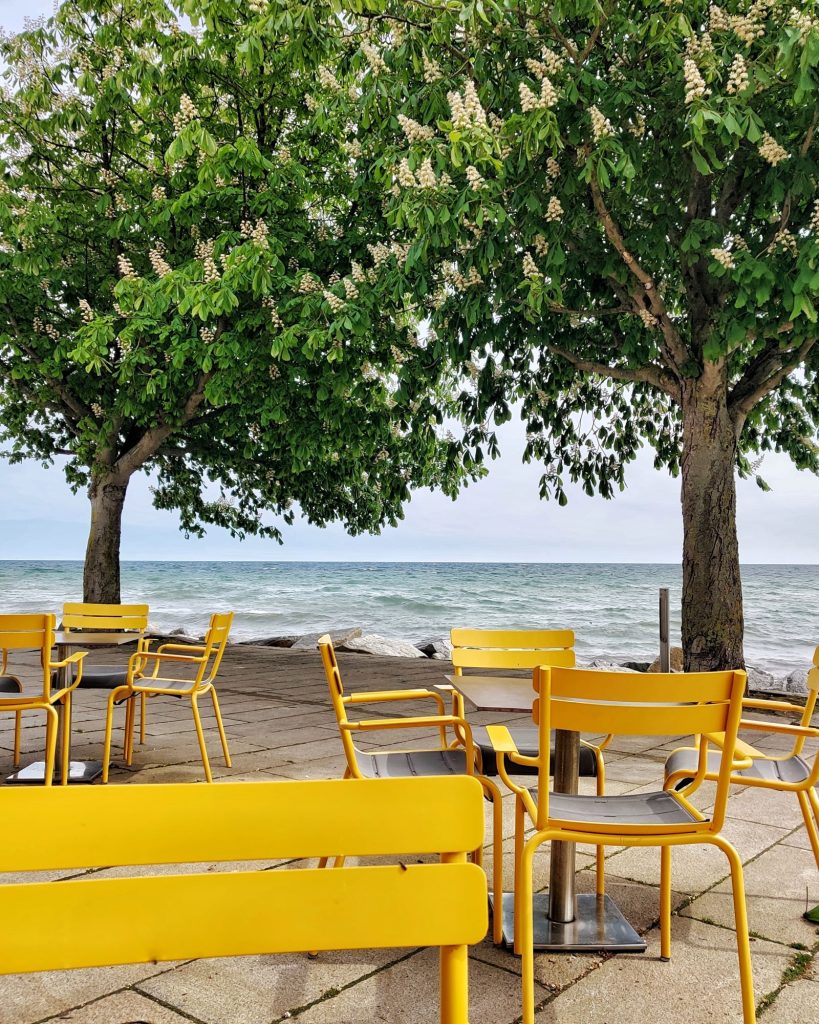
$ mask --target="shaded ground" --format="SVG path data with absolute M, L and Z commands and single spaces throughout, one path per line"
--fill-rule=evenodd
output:
M 437 1020 L 437 955 L 428 949 L 328 953 L 313 961 L 303 956 L 253 957 L 0 977 L 0 1024 L 64 1021 L 74 1024 L 276 1024 L 282 1020 L 334 1024 L 425 1024 Z M 659 962 L 658 916 L 659 854 L 656 850 L 610 850 L 607 860 L 608 890 L 649 944 L 644 956 L 544 955 L 537 956 L 539 1022 L 546 1024 L 634 1024 L 652 1007 L 668 1022 L 739 1022 L 741 1015 L 727 863 L 717 850 L 704 847 L 674 850 L 673 961 Z M 800 918 L 806 904 L 819 904 L 819 878 L 795 797 L 738 789 L 730 802 L 726 832 L 745 861 L 756 992 L 764 1024 L 793 1024 L 819 1020 L 819 933 Z M 235 766 L 224 768 L 211 712 L 203 708 L 215 779 L 291 779 L 340 777 L 344 764 L 317 652 L 236 646 L 226 653 L 218 689 Z M 168 699 L 150 702 L 147 743 L 136 748 L 133 769 L 112 769 L 112 784 L 204 780 L 189 705 Z M 519 961 L 487 940 L 471 950 L 471 1024 L 512 1024 L 520 1014 Z M 442 681 L 447 663 L 342 655 L 340 663 L 348 690 L 429 685 Z M 664 759 L 678 741 L 658 746 L 649 739 L 619 741 L 606 755 L 608 792 L 624 793 L 659 787 Z M 75 705 L 73 758 L 99 758 L 102 745 L 105 694 L 80 690 Z M 42 718 L 29 713 L 24 718 L 23 763 L 41 756 L 44 734 Z M 0 778 L 11 772 L 13 715 L 0 714 Z M 505 837 L 507 887 L 511 886 L 513 813 L 511 795 L 506 800 Z M 591 849 L 579 848 L 579 889 L 593 890 Z M 386 747 L 422 745 L 410 731 L 377 736 Z M 760 735 L 753 742 L 769 752 L 787 747 L 781 737 Z M 544 851 L 537 866 L 536 887 L 543 888 L 548 880 L 548 853 Z M 95 652 L 92 660 L 113 661 L 122 653 Z M 116 739 L 120 755 L 123 712 L 118 711 Z M 710 791 L 704 786 L 698 804 L 706 808 Z M 54 879 L 77 876 L 68 871 L 51 873 Z M 276 863 L 265 869 L 282 870 L 295 866 Z M 406 704 L 403 713 L 417 712 L 420 706 Z M 114 869 L 87 873 L 103 877 Z

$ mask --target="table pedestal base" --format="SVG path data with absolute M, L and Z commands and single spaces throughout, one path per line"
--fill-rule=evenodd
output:
M 69 784 L 89 784 L 102 775 L 102 761 L 71 761 L 69 771 Z M 22 785 L 29 784 L 43 785 L 45 777 L 45 761 L 37 761 L 17 770 L 5 780 L 7 784 L 17 784 Z M 53 785 L 59 785 L 61 781 L 59 763 L 54 769 Z
M 555 952 L 586 952 L 595 951 L 640 953 L 645 951 L 646 943 L 627 921 L 609 896 L 598 897 L 594 894 L 577 894 L 576 899 L 576 915 L 574 921 L 566 923 L 554 922 L 548 918 L 549 897 L 547 893 L 535 893 L 534 898 L 534 949 Z M 503 940 L 510 949 L 514 944 L 514 893 L 503 893 Z M 490 904 L 495 901 L 491 895 Z

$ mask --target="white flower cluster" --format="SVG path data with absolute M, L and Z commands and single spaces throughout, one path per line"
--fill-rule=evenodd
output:
M 218 281 L 220 277 L 219 271 L 214 258 L 214 241 L 210 239 L 203 241 L 197 241 L 195 245 L 195 256 L 203 263 L 204 281 L 207 283 L 212 283 Z
M 470 79 L 465 86 L 463 94 L 453 90 L 446 95 L 450 108 L 453 126 L 460 129 L 477 128 L 489 128 L 486 114 L 478 96 L 474 83 Z
M 589 109 L 590 116 L 594 141 L 596 142 L 603 138 L 613 134 L 613 128 L 608 118 L 607 119 L 596 105 L 592 105 Z
M 815 199 L 809 223 L 809 230 L 815 235 L 819 236 L 819 199 Z
M 93 402 L 90 407 L 92 414 L 98 419 L 102 419 L 104 415 L 104 412 L 102 407 L 98 402 Z
M 710 250 L 711 255 L 716 262 L 726 269 L 733 269 L 735 266 L 735 261 L 731 252 L 724 248 L 720 247 L 715 247 Z
M 262 301 L 262 305 L 268 310 L 271 322 L 276 328 L 281 329 L 284 325 L 278 312 L 275 302 L 271 296 L 265 296 Z
M 280 378 L 281 372 L 278 366 L 275 363 L 270 365 L 268 372 L 269 378 L 274 381 Z
M 191 99 L 187 94 L 183 94 L 180 99 L 180 108 L 178 113 L 173 117 L 174 130 L 178 133 L 187 125 L 199 117 L 199 113 L 195 105 Z
M 767 131 L 763 136 L 762 142 L 758 148 L 758 152 L 763 159 L 773 166 L 777 166 L 781 162 L 788 158 L 789 154 Z
M 380 268 L 390 258 L 391 252 L 389 246 L 381 242 L 371 244 L 367 243 L 367 248 L 370 253 L 375 268 Z
M 470 266 L 466 276 L 462 273 L 456 264 L 445 264 L 443 268 L 443 274 L 445 281 L 453 287 L 457 292 L 464 292 L 471 287 L 482 283 L 482 277 L 474 266 Z
M 387 70 L 387 66 L 379 50 L 369 41 L 365 40 L 361 45 L 361 50 L 374 76 L 377 76 Z
M 716 4 L 712 3 L 709 8 L 709 27 L 710 31 L 727 31 L 730 26 L 730 22 L 729 17 L 723 9 Z
M 547 256 L 549 249 L 549 244 L 543 233 L 538 233 L 533 240 L 533 246 L 537 254 L 542 257 Z
M 318 80 L 320 85 L 329 91 L 336 92 L 340 91 L 341 86 L 336 77 L 330 69 L 323 65 L 318 68 Z
M 545 219 L 550 222 L 560 221 L 562 219 L 564 212 L 562 205 L 557 197 L 553 195 L 550 197 L 545 216 Z
M 166 190 L 161 184 L 155 184 L 152 189 L 152 199 L 156 202 L 160 202 L 166 199 Z
M 353 281 L 360 284 L 366 282 L 366 273 L 360 263 L 356 261 L 351 261 L 351 276 Z
M 442 78 L 442 72 L 438 63 L 425 52 L 422 54 L 423 68 L 423 76 L 426 83 L 431 84 Z
M 536 280 L 541 279 L 543 275 L 538 268 L 536 263 L 531 253 L 527 250 L 522 257 L 522 266 L 524 277 L 530 280 Z
M 747 65 L 743 56 L 738 53 L 734 58 L 730 68 L 726 89 L 727 93 L 734 95 L 742 92 L 748 87 L 749 81 L 749 75 Z
M 549 78 L 544 77 L 541 82 L 540 94 L 535 94 L 525 82 L 519 83 L 519 94 L 522 112 L 527 113 L 539 109 L 548 109 L 554 107 L 558 100 L 558 95 Z
M 94 321 L 95 315 L 91 306 L 87 299 L 83 298 L 78 301 L 79 308 L 82 319 L 86 324 Z
M 478 170 L 473 165 L 468 165 L 465 172 L 467 180 L 472 190 L 479 191 L 485 184 L 485 180 Z
M 359 290 L 354 281 L 349 278 L 344 278 L 343 281 L 345 292 L 347 300 L 353 301 L 359 298 Z
M 216 337 L 215 330 L 209 327 L 204 326 L 200 328 L 200 337 L 205 343 L 209 345 L 213 343 Z
M 321 282 L 309 271 L 301 277 L 298 288 L 298 292 L 305 295 L 317 292 L 322 290 Z
M 117 258 L 118 267 L 120 275 L 125 279 L 136 279 L 137 276 L 133 267 L 129 259 L 121 253 Z
M 115 174 L 105 167 L 101 167 L 99 170 L 99 176 L 102 181 L 107 187 L 112 188 L 116 186 L 118 180 Z
M 690 56 L 685 58 L 683 71 L 686 89 L 685 100 L 686 104 L 690 104 L 696 100 L 710 95 L 711 90 L 707 86 L 694 60 Z
M 164 258 L 161 250 L 157 247 L 151 249 L 149 253 L 149 259 L 152 267 L 157 276 L 161 278 L 170 273 L 172 269 Z
M 249 240 L 253 242 L 256 246 L 262 249 L 267 249 L 269 245 L 268 237 L 269 231 L 265 221 L 261 218 L 257 218 L 256 222 L 249 234 Z
M 400 161 L 397 173 L 397 181 L 400 186 L 406 188 L 413 188 L 417 186 L 417 182 L 414 173 L 410 167 L 408 159 L 405 157 Z
M 795 236 L 788 228 L 781 228 L 774 237 L 768 249 L 769 252 L 780 251 L 788 252 L 795 259 L 798 255 L 798 244 Z
M 789 10 L 788 22 L 789 26 L 798 28 L 800 32 L 800 40 L 804 45 L 809 34 L 814 31 L 819 30 L 819 18 L 813 17 L 803 10 L 794 7 Z
M 628 131 L 636 138 L 641 139 L 645 136 L 646 128 L 646 119 L 644 113 L 638 112 L 634 117 L 633 121 L 628 125 Z
M 558 161 L 555 157 L 551 156 L 547 158 L 546 167 L 546 174 L 550 183 L 554 183 L 560 175 L 560 165 Z
M 438 181 L 434 170 L 432 166 L 431 160 L 428 156 L 422 163 L 417 173 L 416 179 L 418 187 L 424 189 L 433 189 L 437 187 Z
M 397 119 L 402 130 L 407 139 L 410 143 L 428 141 L 434 137 L 434 129 L 429 126 L 423 125 L 411 118 L 403 114 L 399 114 Z
M 654 329 L 657 325 L 656 317 L 645 308 L 639 308 L 638 315 L 646 328 L 650 330 Z
M 323 297 L 330 307 L 333 313 L 337 314 L 343 311 L 346 305 L 344 300 L 328 289 L 323 290 Z

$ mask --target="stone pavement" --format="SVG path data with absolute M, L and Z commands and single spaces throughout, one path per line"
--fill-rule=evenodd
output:
M 314 961 L 302 955 L 236 958 L 0 977 L 0 1024 L 191 1024 L 275 1024 L 287 1020 L 310 1024 L 428 1024 L 438 1019 L 436 952 L 400 949 L 324 954 Z M 727 862 L 715 848 L 675 849 L 672 962 L 659 961 L 659 853 L 655 850 L 608 850 L 607 889 L 649 944 L 645 955 L 537 955 L 538 1021 L 547 1024 L 633 1024 L 648 1012 L 664 1021 L 709 1024 L 742 1020 Z M 819 933 L 800 917 L 806 905 L 819 904 L 819 877 L 795 797 L 738 789 L 731 798 L 725 832 L 745 861 L 756 992 L 763 1024 L 808 1024 L 819 1020 Z M 223 767 L 211 713 L 203 709 L 215 780 L 334 778 L 344 771 L 340 745 L 317 652 L 234 646 L 226 654 L 218 688 L 234 763 L 232 770 Z M 149 702 L 147 744 L 137 747 L 133 767 L 112 769 L 112 785 L 204 780 L 189 705 L 165 698 Z M 519 960 L 486 940 L 471 950 L 470 997 L 472 1024 L 514 1024 L 520 1013 Z M 339 659 L 348 690 L 429 686 L 442 680 L 447 663 L 346 655 Z M 606 754 L 608 792 L 622 793 L 659 788 L 663 760 L 679 741 L 617 740 Z M 75 701 L 73 757 L 99 758 L 102 745 L 105 694 L 80 690 Z M 30 712 L 24 718 L 24 763 L 41 755 L 44 733 L 42 719 Z M 0 779 L 11 771 L 12 714 L 0 714 Z M 417 731 L 373 735 L 373 746 L 420 746 Z M 592 849 L 578 849 L 579 890 L 594 890 Z M 505 801 L 505 873 L 511 887 L 513 808 L 511 794 Z M 768 752 L 785 748 L 783 739 L 767 733 L 753 741 Z M 548 851 L 538 857 L 536 886 L 543 889 L 548 879 Z M 93 661 L 113 661 L 123 653 L 93 652 Z M 285 870 L 298 864 L 264 863 L 264 870 Z M 187 870 L 225 870 L 235 866 L 195 865 Z M 55 881 L 78 874 L 69 870 L 49 873 Z M 120 744 L 123 710 L 118 711 L 115 743 Z M 116 873 L 112 868 L 85 872 L 99 878 Z M 703 786 L 698 804 L 707 808 L 710 790 Z M 33 659 L 27 682 L 36 687 Z M 406 714 L 418 713 L 420 705 L 406 704 Z

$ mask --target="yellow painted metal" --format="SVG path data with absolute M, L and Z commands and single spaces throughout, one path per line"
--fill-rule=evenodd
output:
M 15 712 L 14 764 L 19 765 L 21 713 L 26 710 L 43 711 L 46 717 L 46 732 L 45 785 L 51 787 L 56 753 L 57 715 L 54 705 L 60 703 L 64 706 L 67 726 L 63 731 L 63 742 L 61 752 L 62 782 L 65 786 L 68 781 L 68 746 L 70 733 L 71 693 L 81 681 L 82 663 L 88 652 L 77 652 L 62 661 L 54 661 L 51 654 L 55 635 L 55 616 L 51 614 L 34 614 L 18 615 L 0 615 L 0 649 L 2 653 L 2 671 L 5 672 L 9 661 L 9 651 L 39 649 L 42 672 L 42 691 L 38 694 L 24 694 L 19 678 L 14 676 L 20 690 L 19 694 L 0 694 L 0 711 Z M 66 686 L 55 688 L 53 684 L 54 671 L 71 666 L 77 665 L 77 676 Z
M 500 790 L 493 782 L 478 772 L 476 752 L 472 739 L 471 729 L 462 715 L 445 715 L 443 701 L 438 692 L 416 689 L 401 691 L 369 691 L 346 695 L 330 635 L 324 635 L 317 640 L 347 763 L 346 775 L 351 779 L 363 780 L 364 776 L 358 762 L 359 753 L 353 741 L 354 732 L 370 732 L 380 729 L 435 729 L 439 735 L 439 747 L 423 749 L 448 750 L 446 727 L 453 728 L 464 746 L 467 772 L 478 780 L 493 804 L 493 883 L 495 892 L 502 892 L 502 800 Z M 351 721 L 348 716 L 348 707 L 367 703 L 392 702 L 402 699 L 429 699 L 436 703 L 439 714 L 430 716 Z M 499 945 L 502 941 L 502 919 L 499 900 L 499 911 L 493 916 L 493 940 Z M 471 849 L 476 858 L 480 858 L 484 834 Z
M 496 727 L 489 730 L 496 747 L 503 779 L 516 794 L 516 846 L 518 863 L 516 873 L 516 942 L 522 957 L 523 1024 L 534 1024 L 535 1010 L 532 902 L 534 855 L 542 844 L 555 840 L 604 846 L 657 846 L 662 849 L 660 898 L 661 956 L 670 956 L 671 847 L 703 843 L 717 846 L 726 855 L 731 870 L 744 1024 L 754 1024 L 755 1008 L 742 864 L 735 850 L 722 834 L 746 678 L 742 671 L 720 673 L 662 674 L 610 674 L 545 666 L 535 670 L 533 684 L 539 696 L 532 711 L 540 734 L 539 776 L 536 797 L 510 777 L 504 764 L 514 743 L 508 730 Z M 700 766 L 694 782 L 682 793 L 668 794 L 696 818 L 685 825 L 608 823 L 561 820 L 550 815 L 549 787 L 550 729 L 556 727 L 590 732 L 599 731 L 602 723 L 613 733 L 657 735 L 658 714 L 668 735 L 720 733 L 724 763 L 715 778 L 717 785 L 712 814 L 708 819 L 686 799 L 703 780 L 708 738 L 700 737 Z M 524 811 L 532 820 L 536 830 L 528 839 L 523 835 Z M 668 706 L 669 697 L 684 697 L 684 703 Z
M 451 629 L 451 642 L 454 647 L 469 647 L 481 649 L 518 649 L 526 651 L 533 648 L 548 649 L 562 648 L 573 649 L 576 637 L 572 630 L 517 630 L 457 628 Z
M 114 710 L 115 705 L 123 701 L 128 703 L 125 727 L 125 763 L 130 765 L 133 752 L 132 734 L 135 716 L 131 707 L 133 698 L 162 695 L 190 699 L 196 732 L 207 782 L 213 782 L 198 705 L 199 697 L 208 694 L 212 701 L 224 757 L 228 768 L 232 764 L 214 683 L 227 645 L 234 612 L 213 614 L 204 643 L 190 648 L 176 644 L 161 645 L 155 652 L 143 647 L 129 658 L 127 684 L 110 691 L 108 702 L 103 760 L 103 783 L 108 781 Z M 160 669 L 169 664 L 171 669 L 186 667 L 191 671 L 188 676 L 160 675 Z M 189 652 L 184 654 L 169 653 L 180 649 Z
M 484 873 L 465 858 L 484 833 L 481 791 L 477 781 L 466 777 L 368 781 L 234 783 L 216 787 L 146 786 L 68 790 L 63 801 L 39 798 L 44 791 L 17 791 L 4 795 L 4 832 L 25 834 L 31 822 L 42 821 L 45 851 L 29 831 L 27 841 L 0 845 L 3 866 L 13 871 L 30 870 L 45 863 L 125 866 L 191 859 L 237 861 L 250 858 L 313 857 L 338 850 L 363 856 L 395 856 L 413 852 L 441 854 L 441 863 L 350 867 L 341 872 L 309 869 L 159 875 L 12 884 L 3 887 L 3 928 L 0 932 L 0 970 L 4 973 L 196 958 L 311 950 L 440 945 L 441 1024 L 468 1024 L 467 944 L 480 942 L 487 928 L 487 893 Z M 122 927 L 122 906 L 139 907 Z
M 819 645 L 813 655 L 813 666 L 808 675 L 808 695 L 804 707 L 787 702 L 750 699 L 743 699 L 743 711 L 768 710 L 798 713 L 801 719 L 799 725 L 781 721 L 775 722 L 741 718 L 740 730 L 791 736 L 794 740 L 792 748 L 785 753 L 774 756 L 765 754 L 738 739 L 730 766 L 732 772 L 739 773 L 756 761 L 783 762 L 802 754 L 806 738 L 819 739 L 819 730 L 811 725 L 819 694 Z M 814 756 L 813 765 L 805 779 L 797 782 L 788 782 L 776 777 L 757 777 L 739 774 L 731 774 L 731 784 L 796 794 L 817 866 L 819 869 L 819 799 L 814 788 L 819 784 L 819 749 Z M 689 777 L 690 773 L 680 771 L 666 778 L 666 788 L 673 788 L 681 779 Z M 702 778 L 714 782 L 719 776 L 703 767 Z M 699 741 L 694 746 L 680 749 L 701 751 L 703 745 Z M 724 749 L 720 770 L 724 769 L 725 755 Z M 749 763 L 743 763 L 738 754 L 742 754 Z

